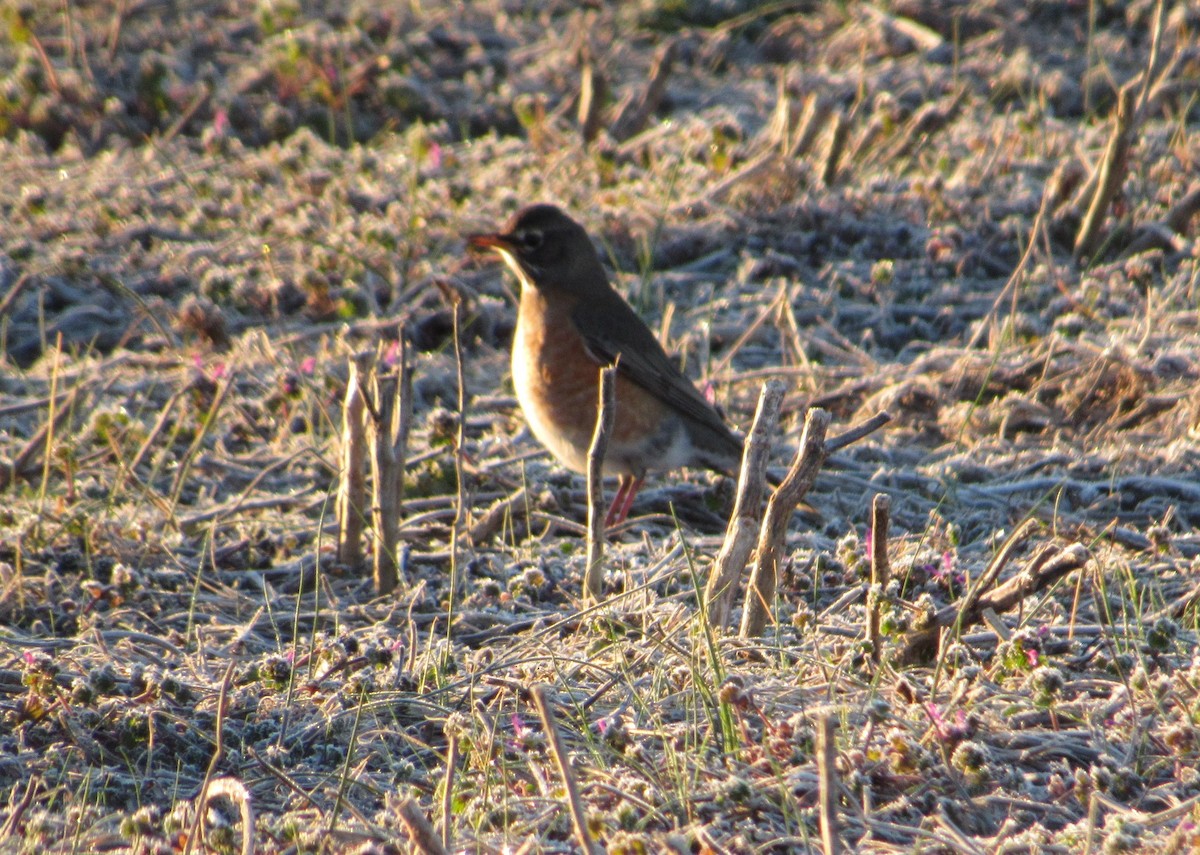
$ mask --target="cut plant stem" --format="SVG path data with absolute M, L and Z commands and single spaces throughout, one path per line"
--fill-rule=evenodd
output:
M 1089 260 L 1096 250 L 1099 243 L 1101 227 L 1113 200 L 1126 175 L 1128 155 L 1135 116 L 1133 81 L 1120 90 L 1112 131 L 1104 154 L 1097 168 L 1096 189 L 1075 241 L 1074 254 L 1077 261 Z
M 615 380 L 620 356 L 612 365 L 600 369 L 599 397 L 596 426 L 589 451 L 587 472 L 588 510 L 587 562 L 584 583 L 585 596 L 593 601 L 598 601 L 602 592 L 604 571 L 605 523 L 603 495 L 603 465 L 615 416 Z M 613 506 L 621 497 L 619 492 Z
M 752 427 L 746 439 L 734 507 L 722 546 L 709 577 L 704 596 L 709 627 L 722 629 L 728 624 L 737 583 L 751 555 L 759 525 L 766 467 L 771 449 L 771 437 L 775 430 L 785 390 L 784 384 L 777 380 L 768 380 L 762 387 Z
M 841 843 L 838 833 L 837 808 L 838 778 L 836 764 L 836 748 L 834 737 L 836 721 L 831 710 L 823 710 L 817 719 L 816 736 L 816 749 L 818 772 L 819 802 L 819 816 L 823 851 L 825 855 L 840 855 Z
M 890 498 L 885 494 L 878 494 L 873 497 L 871 516 L 870 566 L 871 570 L 871 587 L 868 597 L 868 611 L 867 638 L 871 648 L 872 663 L 879 664 L 882 642 L 880 630 L 882 605 L 890 574 L 890 568 L 887 546 L 888 531 L 890 519 Z
M 412 416 L 412 373 L 403 332 L 400 337 L 395 374 L 382 378 L 378 375 L 384 355 L 377 352 L 371 374 L 371 389 L 376 408 L 371 421 L 373 440 L 371 456 L 375 499 L 373 503 L 376 536 L 373 577 L 376 594 L 383 594 L 394 590 L 399 581 L 400 530 L 408 438 Z
M 756 637 L 761 634 L 766 626 L 777 587 L 778 569 L 790 518 L 803 497 L 811 488 L 826 457 L 825 436 L 831 416 L 824 410 L 814 407 L 808 411 L 800 444 L 788 473 L 770 498 L 757 540 L 757 557 L 750 577 L 740 631 L 742 638 Z
M 362 536 L 366 518 L 366 410 L 363 387 L 371 359 L 371 353 L 362 352 L 353 355 L 350 361 L 349 376 L 343 403 L 343 421 L 341 441 L 341 467 L 336 505 L 338 528 L 338 563 L 356 568 L 363 564 Z

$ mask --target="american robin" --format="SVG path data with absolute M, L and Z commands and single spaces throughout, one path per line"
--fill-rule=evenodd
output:
M 619 359 L 615 388 L 614 424 L 603 469 L 605 474 L 619 476 L 618 489 L 605 520 L 611 526 L 624 520 L 647 473 L 698 465 L 728 475 L 738 468 L 744 446 L 695 386 L 680 372 L 648 327 L 609 283 L 597 253 L 584 228 L 555 206 L 540 203 L 519 210 L 499 233 L 470 235 L 470 247 L 498 252 L 520 281 L 520 299 L 512 352 L 512 375 L 517 396 L 533 434 L 569 469 L 584 473 L 598 409 L 599 369 Z

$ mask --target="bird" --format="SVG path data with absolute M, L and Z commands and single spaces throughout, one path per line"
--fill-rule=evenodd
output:
M 653 333 L 609 281 L 587 230 L 557 206 L 541 203 L 519 209 L 499 232 L 468 235 L 467 241 L 472 250 L 497 253 L 517 277 L 521 288 L 511 356 L 512 377 L 517 399 L 533 435 L 568 469 L 584 474 L 598 410 L 599 370 L 616 363 L 614 422 L 601 472 L 618 478 L 618 489 L 604 521 L 607 528 L 623 523 L 647 474 L 698 466 L 730 476 L 739 468 L 744 444 L 694 384 L 680 371 Z

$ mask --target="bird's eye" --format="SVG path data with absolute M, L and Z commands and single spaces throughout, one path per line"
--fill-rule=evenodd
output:
M 543 239 L 543 233 L 539 230 L 531 229 L 524 232 L 522 236 L 521 241 L 523 248 L 527 250 L 536 250 L 542 245 Z

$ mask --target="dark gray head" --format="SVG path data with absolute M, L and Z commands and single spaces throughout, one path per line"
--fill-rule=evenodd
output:
M 608 289 L 608 284 L 594 247 L 584 228 L 557 207 L 549 204 L 536 204 L 524 208 L 515 213 L 500 233 L 471 235 L 468 240 L 471 247 L 498 252 L 521 281 L 523 287 L 531 286 L 543 290 L 562 290 L 580 293 L 594 293 L 597 288 Z

